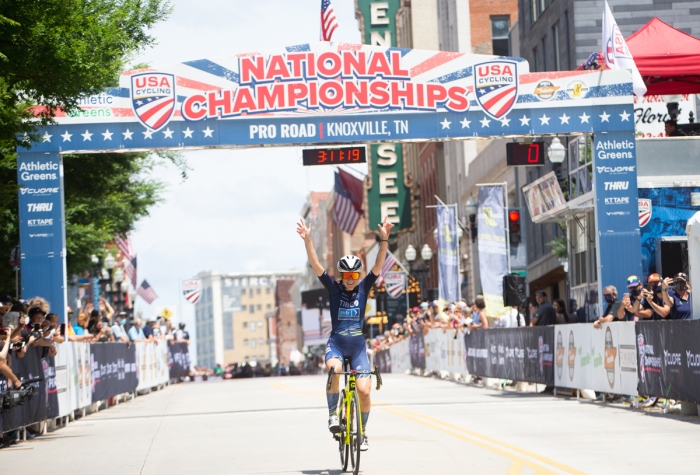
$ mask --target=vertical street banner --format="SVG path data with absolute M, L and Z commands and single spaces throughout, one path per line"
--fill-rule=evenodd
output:
M 405 184 L 404 175 L 403 145 L 399 143 L 385 143 L 369 145 L 370 154 L 368 161 L 369 180 L 367 195 L 368 208 L 367 215 L 367 225 L 371 230 L 386 217 L 395 227 L 390 239 L 392 240 L 403 231 L 411 229 L 413 225 L 410 202 L 410 188 Z M 401 10 L 401 0 L 378 1 L 374 0 L 356 0 L 356 15 L 359 20 L 363 43 L 376 46 L 393 47 L 399 46 L 397 34 L 397 23 Z
M 630 256 L 642 256 L 636 165 L 636 143 L 634 132 L 632 130 L 625 132 L 611 132 L 604 134 L 595 134 L 594 147 L 595 214 L 596 224 L 595 236 L 598 253 L 598 291 L 601 296 L 604 286 L 613 285 L 618 289 L 625 289 L 628 275 L 642 276 L 642 260 L 636 257 L 630 260 Z M 600 304 L 599 311 L 602 316 L 604 300 L 599 298 Z M 626 112 L 616 115 L 623 117 L 631 115 Z M 603 117 L 609 115 L 604 110 Z
M 446 206 L 440 203 L 436 209 L 437 215 L 438 243 L 438 263 L 439 285 L 439 300 L 446 302 L 457 302 L 460 297 L 458 242 L 456 226 L 456 211 L 455 207 Z
M 503 276 L 508 273 L 505 214 L 504 201 L 504 185 L 481 186 L 479 190 L 479 201 L 477 218 L 478 230 L 478 249 L 482 291 L 486 305 L 485 311 L 487 316 L 492 317 L 500 316 L 506 313 L 503 300 Z
M 65 285 L 66 263 L 63 185 L 63 167 L 60 153 L 46 153 L 22 152 L 17 154 L 17 167 L 19 191 L 19 220 L 21 276 L 21 295 L 26 296 L 42 295 L 50 303 L 62 323 L 66 321 L 65 311 L 67 298 L 67 290 Z M 52 137 L 45 132 L 44 141 Z

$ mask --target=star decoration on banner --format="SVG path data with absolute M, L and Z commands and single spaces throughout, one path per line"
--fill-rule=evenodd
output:
M 523 117 L 518 119 L 521 123 L 521 126 L 529 126 L 530 118 L 523 115 Z
M 448 121 L 446 117 L 443 121 L 444 122 L 440 122 L 441 126 L 442 124 L 442 129 L 449 129 L 450 127 L 451 122 Z
M 152 134 L 155 132 L 151 130 L 147 130 L 141 133 L 145 134 L 144 135 L 144 139 L 153 139 Z
M 543 115 L 543 116 L 538 119 L 541 121 L 541 125 L 549 125 L 549 122 L 550 118 L 546 116 L 546 114 Z
M 194 131 L 187 127 L 187 129 L 183 131 L 182 131 L 184 135 L 185 138 L 192 138 L 192 135 Z
M 564 113 L 563 115 L 559 117 L 561 124 L 569 124 L 569 119 L 571 118 Z
M 500 119 L 500 120 L 502 127 L 509 127 L 509 124 L 511 119 L 506 118 L 508 117 L 504 117 Z
M 482 124 L 482 128 L 488 128 L 490 123 L 490 120 L 485 117 L 480 121 L 478 121 Z
M 71 140 L 72 134 L 69 134 L 67 130 L 65 133 L 60 136 L 63 138 L 63 142 L 68 141 L 70 142 Z
M 91 141 L 91 138 L 93 134 L 86 130 L 85 133 L 81 134 L 82 138 L 83 136 L 83 141 Z
M 579 117 L 582 123 L 589 123 L 589 120 L 590 116 L 588 116 L 585 112 L 580 116 Z
M 630 114 L 626 112 L 628 111 L 623 111 L 623 113 L 621 114 L 619 114 L 621 118 L 621 121 L 628 121 L 630 116 Z
M 609 122 L 609 119 L 610 115 L 609 115 L 604 111 L 602 115 L 599 115 L 600 119 L 601 117 L 601 122 Z
M 107 129 L 106 132 L 102 133 L 103 136 L 105 141 L 108 140 L 112 141 L 112 135 L 114 134 Z
M 202 131 L 204 134 L 205 138 L 208 137 L 213 138 L 213 134 L 214 130 L 213 130 L 208 127 L 206 129 Z
M 470 128 L 470 125 L 471 121 L 467 120 L 466 116 L 460 123 L 462 126 L 462 128 Z
M 167 129 L 163 131 L 165 138 L 173 138 L 173 132 L 175 131 L 170 130 L 169 127 Z
M 132 132 L 127 128 L 128 129 L 124 132 L 122 132 L 123 137 L 124 135 L 124 140 L 132 140 L 132 137 L 134 132 Z
M 45 133 L 42 137 L 44 143 L 45 142 L 51 142 L 51 139 L 52 135 L 51 135 L 46 132 Z

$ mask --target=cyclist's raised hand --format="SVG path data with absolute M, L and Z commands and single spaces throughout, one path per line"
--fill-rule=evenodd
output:
M 310 236 L 311 225 L 306 226 L 303 219 L 299 219 L 301 220 L 297 223 L 297 232 L 304 241 L 307 237 L 311 237 Z
M 390 231 L 394 226 L 395 225 L 389 222 L 388 221 L 388 216 L 385 216 L 383 223 L 379 225 L 379 229 L 382 241 L 388 239 L 389 233 L 390 235 Z

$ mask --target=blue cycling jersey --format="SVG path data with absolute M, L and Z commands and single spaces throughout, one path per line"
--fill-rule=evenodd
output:
M 340 284 L 335 281 L 325 272 L 318 278 L 328 291 L 330 298 L 330 309 L 332 325 L 332 332 L 344 336 L 361 336 L 368 293 L 378 278 L 371 270 L 364 279 L 360 281 L 353 291 L 348 291 Z

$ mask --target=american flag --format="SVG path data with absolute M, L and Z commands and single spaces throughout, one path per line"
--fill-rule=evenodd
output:
M 123 237 L 117 233 L 115 236 L 115 242 L 124 257 L 131 259 L 134 255 L 129 235 L 128 234 Z
M 338 27 L 337 20 L 332 6 L 330 0 L 322 0 L 321 5 L 321 41 L 331 41 L 332 36 L 334 32 Z
M 393 269 L 394 265 L 398 264 L 400 265 L 395 257 L 391 252 L 387 250 L 386 258 L 379 275 L 376 284 L 380 286 L 383 281 L 385 274 Z
M 138 257 L 134 256 L 130 258 L 126 258 L 126 261 L 124 271 L 125 273 L 131 281 L 135 289 L 137 282 L 137 258 Z
M 149 305 L 156 299 L 158 298 L 158 296 L 152 287 L 148 283 L 145 279 L 137 289 L 137 294 L 143 298 Z
M 362 181 L 343 171 L 339 170 L 335 175 L 334 220 L 338 227 L 349 234 L 353 234 L 359 220 L 362 215 L 361 210 L 362 197 L 361 193 L 362 189 Z

